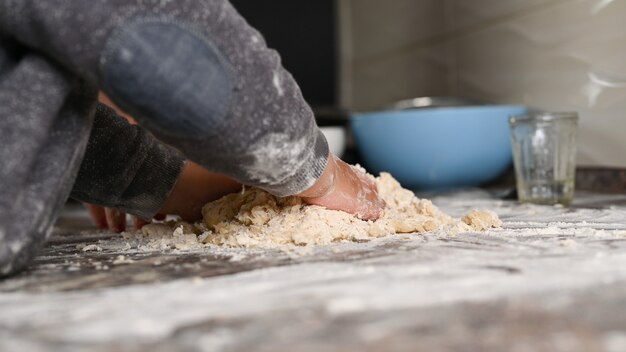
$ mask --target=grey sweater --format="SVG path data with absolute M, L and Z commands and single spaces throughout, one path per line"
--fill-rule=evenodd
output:
M 261 35 L 247 24 L 227 0 L 110 0 L 90 1 L 42 0 L 0 0 L 0 135 L 2 166 L 0 178 L 0 276 L 12 272 L 24 264 L 49 233 L 50 226 L 63 202 L 70 195 L 80 200 L 123 209 L 127 212 L 148 218 L 156 213 L 174 185 L 187 157 L 210 170 L 227 174 L 243 183 L 263 188 L 277 195 L 295 194 L 311 186 L 325 169 L 328 153 L 327 144 L 292 77 L 281 65 L 279 56 L 267 47 Z M 97 89 L 105 91 L 114 102 L 134 116 L 143 128 L 129 125 L 109 109 L 96 103 Z

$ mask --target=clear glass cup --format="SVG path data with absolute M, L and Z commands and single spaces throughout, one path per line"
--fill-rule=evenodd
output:
M 576 157 L 576 137 L 578 117 L 576 113 L 535 113 L 519 116 L 514 116 L 509 119 L 518 196 L 519 201 L 540 204 L 557 204 L 570 205 L 574 194 L 574 189 Z

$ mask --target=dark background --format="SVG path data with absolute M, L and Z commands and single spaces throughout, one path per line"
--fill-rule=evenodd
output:
M 281 55 L 284 67 L 293 75 L 300 86 L 306 100 L 313 108 L 324 107 L 333 107 L 339 105 L 337 84 L 338 80 L 337 19 L 337 8 L 335 0 L 230 0 L 235 7 L 251 25 L 262 33 L 270 47 L 277 50 Z

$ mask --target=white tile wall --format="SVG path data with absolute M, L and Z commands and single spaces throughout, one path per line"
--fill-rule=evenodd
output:
M 485 99 L 500 103 L 523 103 L 539 109 L 578 111 L 581 117 L 579 139 L 579 165 L 591 166 L 626 167 L 626 0 L 356 0 L 341 0 L 343 17 L 350 17 L 343 25 L 343 31 L 351 40 L 344 44 L 344 78 L 342 94 L 345 105 L 356 110 L 371 109 L 402 98 L 425 95 L 458 95 Z
M 342 98 L 345 105 L 358 110 L 378 108 L 393 101 L 413 96 L 417 93 L 433 95 L 446 93 L 447 88 L 446 80 L 448 66 L 446 62 L 445 43 L 432 40 L 444 32 L 445 5 L 441 0 L 340 0 L 344 41 L 342 50 L 343 54 L 343 67 Z

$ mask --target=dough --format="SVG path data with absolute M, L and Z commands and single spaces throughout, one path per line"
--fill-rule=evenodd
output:
M 402 188 L 398 182 L 388 173 L 383 173 L 375 180 L 380 196 L 388 203 L 381 218 L 376 221 L 363 221 L 350 214 L 304 203 L 300 198 L 294 196 L 282 198 L 276 197 L 260 189 L 244 189 L 241 193 L 231 194 L 205 205 L 202 212 L 204 223 L 196 226 L 196 231 L 199 235 L 199 240 L 207 244 L 234 247 L 263 247 L 287 244 L 306 245 L 327 244 L 343 240 L 358 241 L 400 233 L 418 233 L 442 230 L 453 232 L 480 230 L 501 226 L 501 222 L 495 213 L 487 211 L 472 211 L 460 221 L 456 220 L 442 212 L 428 200 L 417 198 L 413 192 Z M 188 226 L 184 232 L 190 232 Z
M 461 219 L 463 222 L 471 227 L 476 230 L 485 230 L 492 227 L 501 227 L 502 222 L 494 212 L 488 210 L 482 211 L 473 210 Z

